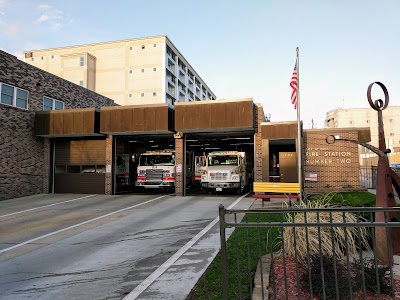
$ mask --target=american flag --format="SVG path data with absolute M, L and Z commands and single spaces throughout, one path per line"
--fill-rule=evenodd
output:
M 291 101 L 291 102 L 294 106 L 294 109 L 297 109 L 297 96 L 298 80 L 297 63 L 297 59 L 296 62 L 292 76 L 290 83 L 290 87 L 292 88 Z

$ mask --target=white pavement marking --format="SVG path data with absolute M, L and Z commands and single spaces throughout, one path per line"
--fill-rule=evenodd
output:
M 168 195 L 164 195 L 159 197 L 146 201 L 142 203 L 118 210 L 95 218 L 70 226 L 57 231 L 46 234 L 35 238 L 21 243 L 4 249 L 0 250 L 0 254 L 8 251 L 25 245 L 36 241 L 56 234 L 84 225 L 97 220 L 101 219 L 126 210 L 132 209 L 139 206 L 152 202 L 167 196 Z
M 135 300 L 144 291 L 172 265 L 188 250 L 203 236 L 219 221 L 219 217 L 217 217 L 195 236 L 186 244 L 181 248 L 165 262 L 159 267 L 143 281 L 133 290 L 129 294 L 122 299 L 124 300 Z M 251 192 L 249 192 L 239 198 L 226 209 L 230 209 L 233 207 Z
M 0 215 L 0 218 L 14 215 L 22 213 L 39 209 L 44 208 L 50 207 L 52 206 L 61 204 L 75 201 L 90 197 L 94 196 L 96 195 L 89 195 L 82 197 L 73 199 L 60 202 L 47 205 L 34 208 L 21 211 L 8 214 L 4 215 Z

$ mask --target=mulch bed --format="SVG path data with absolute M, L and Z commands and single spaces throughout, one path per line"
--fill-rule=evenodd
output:
M 274 259 L 273 268 L 270 272 L 270 281 L 268 295 L 269 293 L 269 299 L 283 300 L 290 299 L 305 299 L 320 300 L 319 297 L 315 296 L 311 299 L 311 295 L 308 290 L 301 288 L 301 284 L 300 279 L 297 278 L 296 274 L 299 274 L 299 277 L 307 271 L 301 264 L 297 264 L 297 273 L 296 270 L 296 263 L 294 259 L 290 257 L 286 257 L 284 262 L 283 257 L 278 257 Z M 374 300 L 378 299 L 385 300 L 389 300 L 393 298 L 389 295 L 381 294 L 380 299 L 377 294 L 367 291 L 365 300 Z M 394 280 L 394 288 L 396 295 L 395 299 L 400 299 L 400 280 Z M 364 295 L 362 291 L 352 297 L 355 300 L 359 300 L 364 299 Z M 286 268 L 286 283 L 285 280 L 285 266 Z M 298 297 L 300 292 L 300 298 Z

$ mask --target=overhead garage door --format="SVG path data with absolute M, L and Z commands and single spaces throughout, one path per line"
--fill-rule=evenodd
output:
M 55 140 L 55 145 L 54 192 L 57 193 L 82 193 L 105 194 L 105 189 L 106 140 Z

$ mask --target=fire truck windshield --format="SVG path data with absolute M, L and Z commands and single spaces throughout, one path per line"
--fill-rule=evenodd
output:
M 219 155 L 217 156 L 209 156 L 208 166 L 225 165 L 238 165 L 238 157 L 235 155 Z
M 172 155 L 141 155 L 140 158 L 139 165 L 142 166 L 173 166 L 174 164 L 174 156 Z

